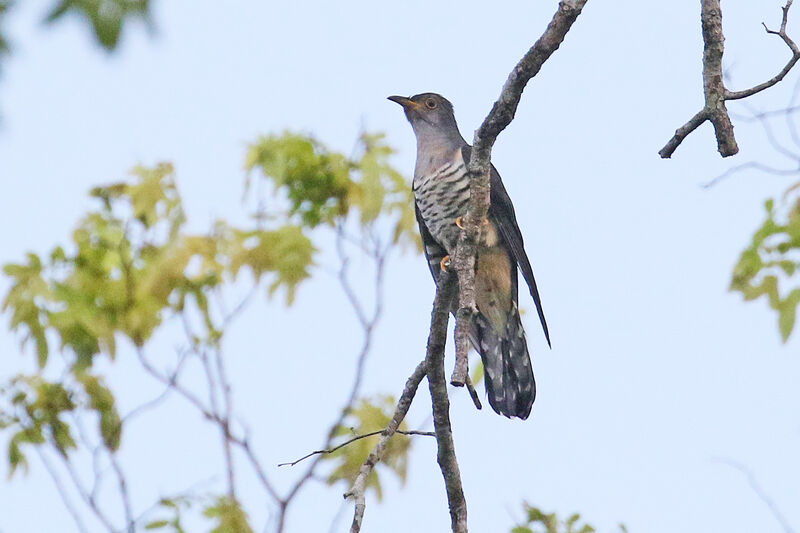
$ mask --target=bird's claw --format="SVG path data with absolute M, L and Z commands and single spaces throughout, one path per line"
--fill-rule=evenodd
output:
M 450 262 L 450 255 L 445 255 L 440 262 L 440 267 L 441 271 L 445 272 L 449 268 Z
M 455 219 L 455 225 L 462 230 L 464 230 L 465 229 L 463 225 L 463 217 L 460 216 Z M 482 225 L 486 225 L 489 223 L 488 218 L 484 218 L 482 221 Z

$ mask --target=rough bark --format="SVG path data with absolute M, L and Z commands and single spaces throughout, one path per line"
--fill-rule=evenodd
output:
M 746 90 L 732 92 L 725 87 L 723 77 L 724 38 L 720 0 L 701 0 L 701 25 L 704 44 L 703 63 L 703 79 L 705 106 L 685 124 L 676 130 L 673 136 L 658 153 L 663 158 L 670 158 L 685 138 L 706 121 L 710 121 L 714 126 L 719 152 L 723 157 L 735 155 L 739 149 L 735 138 L 733 126 L 725 104 L 726 101 L 746 98 L 764 90 L 780 82 L 800 59 L 800 50 L 785 32 L 788 19 L 788 12 L 794 0 L 788 0 L 783 9 L 783 15 L 780 31 L 769 30 L 765 25 L 766 33 L 780 36 L 792 52 L 792 57 L 778 74 L 769 80 Z
M 453 263 L 459 278 L 459 309 L 457 313 L 456 335 L 456 364 L 451 381 L 452 385 L 461 386 L 466 381 L 470 323 L 476 310 L 475 299 L 474 274 L 477 245 L 481 237 L 482 222 L 487 216 L 490 199 L 489 178 L 491 151 L 496 138 L 512 121 L 524 90 L 529 80 L 537 74 L 546 60 L 557 50 L 588 0 L 562 0 L 559 4 L 557 11 L 543 34 L 511 71 L 502 89 L 500 96 L 474 136 L 473 147 L 468 167 L 470 178 L 470 199 L 466 216 L 462 220 L 464 229 L 461 233 Z
M 444 353 L 447 335 L 447 327 L 450 311 L 457 287 L 456 280 L 451 272 L 440 274 L 431 321 L 431 327 L 427 345 L 426 363 L 427 367 L 427 376 L 432 403 L 434 426 L 438 447 L 437 458 L 445 483 L 453 533 L 467 533 L 467 508 L 461 482 L 459 466 L 456 457 L 449 414 L 449 401 L 444 366 Z

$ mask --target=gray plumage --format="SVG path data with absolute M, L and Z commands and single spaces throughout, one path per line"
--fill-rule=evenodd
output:
M 496 412 L 509 417 L 528 418 L 536 393 L 535 382 L 524 331 L 519 316 L 517 266 L 521 269 L 535 303 L 549 345 L 549 335 L 532 269 L 526 254 L 512 203 L 494 166 L 490 174 L 491 194 L 486 239 L 479 247 L 476 265 L 476 303 L 479 311 L 471 326 L 471 339 L 484 364 L 486 388 L 490 404 Z M 425 93 L 409 98 L 394 96 L 389 99 L 402 105 L 417 137 L 417 154 L 413 183 L 416 213 L 426 256 L 434 279 L 438 280 L 441 262 L 446 256 L 454 254 L 460 230 L 454 220 L 466 214 L 469 197 L 469 182 L 466 166 L 471 149 L 459 132 L 450 102 L 436 93 Z

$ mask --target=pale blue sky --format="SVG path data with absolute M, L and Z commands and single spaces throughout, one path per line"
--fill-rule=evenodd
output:
M 658 159 L 657 150 L 701 105 L 699 2 L 591 1 L 562 46 L 527 89 L 514 122 L 498 139 L 493 158 L 511 195 L 539 283 L 554 345 L 549 352 L 531 313 L 525 319 L 539 390 L 531 419 L 522 423 L 475 410 L 462 390 L 453 396 L 453 423 L 473 531 L 507 531 L 521 515 L 521 500 L 564 514 L 578 511 L 601 531 L 611 531 L 620 520 L 633 532 L 714 531 L 781 531 L 739 472 L 713 461 L 726 457 L 748 465 L 794 526 L 800 529 L 800 411 L 798 341 L 780 344 L 775 317 L 763 302 L 748 304 L 727 290 L 733 264 L 763 216 L 762 199 L 780 193 L 792 179 L 746 173 L 707 191 L 699 185 L 739 162 L 776 160 L 757 126 L 736 122 L 741 155 L 721 160 L 709 124 L 689 137 L 669 162 Z M 39 22 L 51 2 L 19 2 L 6 24 L 15 49 L 0 78 L 0 184 L 1 263 L 65 242 L 78 218 L 91 204 L 85 192 L 96 184 L 120 180 L 134 164 L 174 161 L 192 227 L 202 231 L 218 216 L 240 221 L 244 147 L 258 135 L 290 129 L 312 133 L 332 147 L 349 152 L 361 127 L 384 132 L 399 152 L 393 162 L 410 176 L 415 150 L 412 130 L 388 95 L 436 91 L 450 98 L 466 139 L 484 118 L 511 68 L 547 25 L 557 2 L 369 2 L 156 2 L 154 36 L 137 26 L 126 29 L 120 49 L 109 57 L 89 41 L 85 25 L 72 20 L 46 30 Z M 295 307 L 257 304 L 236 329 L 229 349 L 238 411 L 252 424 L 263 461 L 271 466 L 316 448 L 345 397 L 360 334 L 334 281 L 322 273 L 300 289 Z M 140 476 L 131 483 L 136 504 L 212 477 L 220 468 L 216 437 L 191 410 L 176 401 L 159 415 L 132 429 L 120 452 L 124 464 Z M 395 257 L 388 272 L 386 314 L 365 374 L 365 391 L 397 393 L 424 351 L 433 287 L 422 257 Z M 407 484 L 401 490 L 390 480 L 384 504 L 368 501 L 365 532 L 446 531 L 450 522 L 432 440 L 416 440 Z M 777 26 L 782 1 L 724 3 L 727 56 L 734 90 L 762 81 L 778 70 L 789 53 L 779 40 L 764 35 L 761 20 Z M 40 465 L 34 460 L 30 474 L 0 484 L 0 532 L 8 533 L 73 531 L 70 520 Z M 289 531 L 325 531 L 340 506 L 340 489 L 310 488 L 290 516 Z M 123 356 L 107 375 L 120 392 L 123 410 L 158 390 Z M 1 381 L 31 366 L 14 337 L 0 335 Z M 761 108 L 785 105 L 797 73 L 785 85 L 751 100 Z M 423 388 L 410 415 L 412 425 L 424 422 L 429 403 Z M 297 472 L 272 468 L 268 474 L 287 487 Z M 264 519 L 260 498 L 247 500 L 257 524 Z M 186 434 L 196 435 L 192 451 L 178 444 Z M 337 530 L 346 531 L 351 512 L 349 506 Z

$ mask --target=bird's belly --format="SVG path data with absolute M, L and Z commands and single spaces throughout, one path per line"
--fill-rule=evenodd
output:
M 485 316 L 497 334 L 503 336 L 505 332 L 508 315 L 511 311 L 513 305 L 511 281 L 511 263 L 507 253 L 502 247 L 494 246 L 481 249 L 478 254 L 475 278 L 475 288 L 476 304 L 479 312 Z

